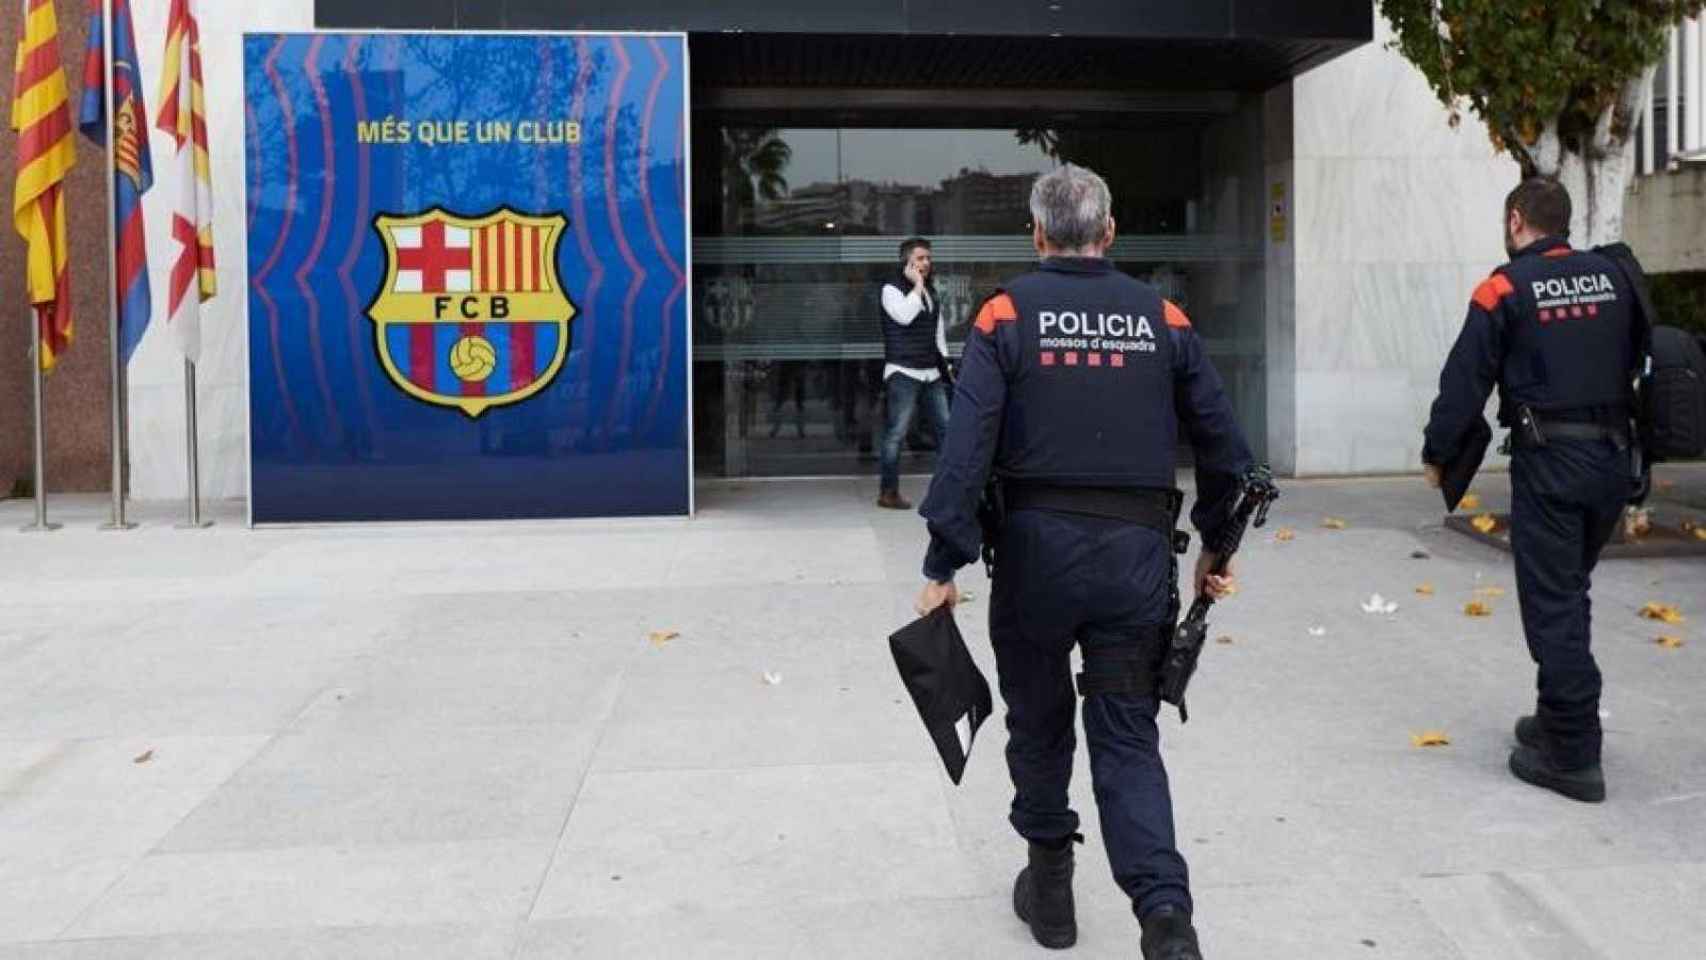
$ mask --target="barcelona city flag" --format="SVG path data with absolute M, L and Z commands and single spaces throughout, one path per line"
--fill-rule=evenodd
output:
M 57 23 L 52 0 L 20 0 L 24 21 L 15 63 L 15 88 L 11 122 L 18 135 L 18 158 L 14 197 L 14 221 L 27 246 L 26 290 L 38 316 L 41 369 L 51 370 L 72 341 L 73 323 L 69 283 L 64 181 L 75 160 L 67 83 L 59 56 Z
M 113 181 L 117 249 L 113 252 L 116 274 L 121 357 L 127 364 L 143 336 L 152 315 L 142 198 L 154 181 L 146 128 L 147 120 L 129 0 L 113 0 L 113 118 L 110 125 L 115 143 Z M 90 16 L 79 124 L 83 134 L 104 147 L 109 130 L 106 115 L 106 66 L 103 55 L 105 18 L 101 0 L 89 0 Z
M 200 305 L 217 295 L 212 217 L 213 201 L 198 21 L 189 0 L 171 0 L 168 16 L 157 127 L 173 139 L 174 149 L 168 169 L 173 171 L 179 191 L 172 218 L 171 234 L 177 249 L 172 261 L 167 324 L 184 357 L 193 362 L 200 358 Z

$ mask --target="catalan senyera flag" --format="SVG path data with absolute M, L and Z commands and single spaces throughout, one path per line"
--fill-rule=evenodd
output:
M 14 192 L 14 223 L 27 245 L 26 290 L 37 314 L 41 369 L 51 370 L 71 342 L 74 330 L 69 285 L 64 181 L 75 160 L 74 141 L 68 90 L 59 52 L 57 22 L 52 0 L 19 0 L 24 19 L 15 64 L 15 88 L 11 122 L 18 135 L 18 171 Z
M 177 248 L 170 279 L 168 322 L 186 358 L 196 361 L 200 346 L 200 304 L 214 297 L 217 290 L 212 223 L 213 205 L 198 24 L 189 0 L 172 0 L 169 14 L 157 127 L 171 135 L 176 145 L 174 168 L 180 195 L 173 215 L 172 236 Z
M 152 309 L 142 197 L 153 185 L 153 171 L 147 133 L 148 114 L 144 102 L 130 0 L 113 0 L 113 120 L 110 125 L 114 141 L 112 181 L 115 202 L 116 270 L 121 358 L 128 364 L 150 321 Z M 85 52 L 83 97 L 79 117 L 80 128 L 91 140 L 104 146 L 109 130 L 106 115 L 106 68 L 103 45 L 105 22 L 102 0 L 90 0 L 89 42 Z

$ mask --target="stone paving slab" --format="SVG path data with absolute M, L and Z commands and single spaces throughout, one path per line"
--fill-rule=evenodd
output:
M 1007 902 L 1024 849 L 1009 831 L 1001 723 L 985 726 L 961 787 L 948 785 L 895 676 L 884 639 L 908 618 L 924 541 L 917 516 L 874 509 L 869 481 L 706 484 L 695 520 L 243 529 L 239 505 L 212 504 L 217 528 L 174 531 L 178 505 L 138 505 L 139 531 L 101 534 L 102 498 L 56 499 L 62 533 L 20 536 L 29 504 L 0 502 L 0 959 L 268 957 L 1039 957 Z M 1606 677 L 1608 803 L 1579 806 L 1514 782 L 1504 770 L 1512 719 L 1532 704 L 1533 667 L 1524 648 L 1508 556 L 1445 530 L 1436 494 L 1412 478 L 1288 482 L 1270 527 L 1247 541 L 1241 594 L 1213 612 L 1210 647 L 1193 693 L 1193 721 L 1162 720 L 1163 741 L 1211 958 L 1695 958 L 1706 935 L 1706 635 L 1706 561 L 1608 560 L 1595 575 L 1596 650 Z M 1072 792 L 1086 825 L 1077 885 L 1084 957 L 1136 956 L 1136 924 L 1109 878 L 1081 752 Z M 989 672 L 987 579 L 971 568 L 959 621 L 978 662 Z M 1650 599 L 1680 604 L 1689 620 L 1667 629 L 1635 616 Z M 1506 478 L 1490 472 L 1478 488 L 1487 510 L 1507 508 Z M 1673 491 L 1699 488 L 1706 469 L 1665 466 Z M 1417 750 L 1409 737 L 1427 729 L 1449 733 L 1450 747 Z M 1376 590 L 1400 604 L 1392 617 L 1360 609 Z M 1462 613 L 1478 595 L 1493 608 L 1485 619 Z M 1661 629 L 1685 640 L 1673 651 L 1653 643 Z

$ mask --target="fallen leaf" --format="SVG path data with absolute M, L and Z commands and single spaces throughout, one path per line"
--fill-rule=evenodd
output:
M 1430 583 L 1424 583 L 1419 585 L 1415 588 L 1415 592 L 1419 595 L 1424 596 L 1434 596 L 1436 592 L 1434 585 Z
M 1474 595 L 1481 598 L 1492 599 L 1500 598 L 1505 596 L 1507 592 L 1505 588 L 1496 586 L 1487 586 L 1475 590 Z
M 1411 745 L 1416 748 L 1422 748 L 1441 747 L 1450 745 L 1451 741 L 1448 735 L 1439 731 L 1428 731 L 1418 734 L 1411 734 Z
M 1475 510 L 1480 508 L 1482 504 L 1481 498 L 1476 494 L 1471 493 L 1463 495 L 1459 505 L 1460 509 L 1466 510 Z
M 1697 540 L 1706 541 L 1706 527 L 1697 526 L 1696 528 L 1691 531 L 1693 535 Z
M 133 759 L 133 764 L 144 764 L 150 762 L 154 756 L 154 752 L 151 748 Z
M 1685 617 L 1676 606 L 1657 602 L 1649 602 L 1640 609 L 1640 616 L 1647 619 L 1659 621 L 1672 625 L 1676 625 L 1685 622 Z
M 1327 632 L 1324 627 L 1317 626 L 1309 628 L 1308 632 L 1311 637 L 1321 638 L 1325 636 Z
M 1348 522 L 1341 518 L 1328 516 L 1322 520 L 1321 527 L 1333 530 L 1344 530 L 1348 528 Z
M 1493 610 L 1488 604 L 1478 601 L 1472 601 L 1465 605 L 1464 612 L 1467 616 L 1474 617 L 1488 617 L 1492 615 Z
M 1411 559 L 1422 560 L 1426 560 L 1431 559 L 1431 555 L 1426 549 L 1415 549 L 1410 555 Z
M 762 678 L 765 684 L 772 686 L 780 685 L 783 679 L 781 674 L 777 672 L 771 672 L 767 671 L 762 674 Z
M 649 639 L 652 645 L 657 648 L 661 648 L 673 640 L 679 638 L 681 632 L 674 630 L 654 630 L 649 635 Z
M 1665 635 L 1657 638 L 1655 642 L 1660 646 L 1667 649 L 1677 649 L 1683 646 L 1684 642 L 1680 637 Z
M 1675 489 L 1676 483 L 1671 480 L 1657 480 L 1654 487 L 1659 491 L 1663 492 L 1667 492 Z
M 1626 514 L 1624 524 L 1626 536 L 1631 539 L 1638 539 L 1650 535 L 1653 527 L 1651 510 L 1645 509 L 1630 508 Z
M 1280 527 L 1275 534 L 1275 540 L 1278 542 L 1290 542 L 1296 539 L 1296 533 L 1295 529 L 1288 527 Z
M 1498 523 L 1495 517 L 1490 514 L 1483 514 L 1475 517 L 1470 524 L 1478 531 L 1484 534 L 1491 534 L 1497 529 Z
M 1395 602 L 1389 601 L 1380 594 L 1376 593 L 1360 606 L 1365 613 L 1384 615 L 1390 615 L 1396 613 L 1398 606 Z
M 1222 645 L 1231 645 L 1235 642 L 1233 637 L 1229 636 L 1222 636 L 1217 638 L 1216 643 Z

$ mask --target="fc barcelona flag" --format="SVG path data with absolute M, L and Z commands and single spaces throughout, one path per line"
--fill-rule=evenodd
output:
M 146 332 L 151 316 L 151 299 L 142 198 L 153 184 L 153 171 L 146 129 L 148 115 L 144 101 L 129 0 L 113 0 L 113 116 L 110 126 L 114 140 L 112 186 L 114 193 L 117 248 L 114 252 L 118 301 L 121 357 L 127 363 Z M 94 142 L 105 145 L 109 126 L 106 116 L 106 66 L 103 55 L 105 19 L 101 0 L 90 0 L 89 39 L 84 62 L 84 90 L 79 119 L 81 131 Z
M 27 246 L 26 290 L 37 314 L 41 369 L 51 369 L 69 345 L 73 334 L 72 309 L 68 278 L 68 247 L 63 183 L 75 160 L 67 85 L 59 54 L 56 15 L 52 0 L 20 0 L 24 18 L 15 64 L 15 84 L 11 123 L 18 136 L 18 158 L 14 195 L 14 221 Z

